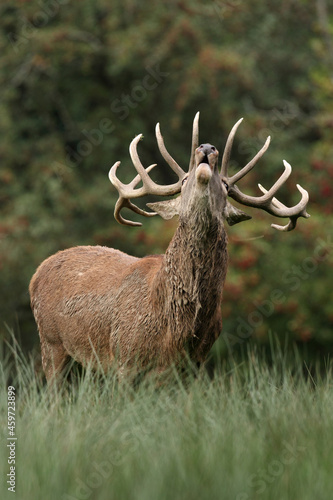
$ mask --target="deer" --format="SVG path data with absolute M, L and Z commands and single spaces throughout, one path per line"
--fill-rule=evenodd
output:
M 165 254 L 139 258 L 105 246 L 78 246 L 60 251 L 43 261 L 32 278 L 29 287 L 32 309 L 39 331 L 43 369 L 48 383 L 63 377 L 66 366 L 72 359 L 84 367 L 89 364 L 106 372 L 113 366 L 119 374 L 128 370 L 164 373 L 172 364 L 177 366 L 188 357 L 196 366 L 203 363 L 222 330 L 221 305 L 228 264 L 226 223 L 232 225 L 252 218 L 228 201 L 228 197 L 245 206 L 261 209 L 276 217 L 290 219 L 285 226 L 271 224 L 277 231 L 293 231 L 299 217 L 309 218 L 306 208 L 309 198 L 308 192 L 297 184 L 302 199 L 294 206 L 288 208 L 274 196 L 291 174 L 291 165 L 284 160 L 284 171 L 268 191 L 259 184 L 261 196 L 251 196 L 243 193 L 236 184 L 249 173 L 266 151 L 270 142 L 270 136 L 250 162 L 231 176 L 228 171 L 234 137 L 243 118 L 234 125 L 227 139 L 220 168 L 218 163 L 219 151 L 209 143 L 199 144 L 199 111 L 193 121 L 191 152 L 188 171 L 184 171 L 167 150 L 158 123 L 156 127 L 157 144 L 161 155 L 179 179 L 168 186 L 155 183 L 149 174 L 156 164 L 144 167 L 136 150 L 143 134 L 137 135 L 130 144 L 129 153 L 137 174 L 130 183 L 125 184 L 117 176 L 119 160 L 109 170 L 109 179 L 120 195 L 115 206 L 114 217 L 120 224 L 140 227 L 141 223 L 125 219 L 121 212 L 125 208 L 147 218 L 158 215 L 167 220 L 178 215 L 178 225 Z M 131 201 L 148 195 L 155 195 L 169 199 L 147 203 L 149 211 L 143 210 Z

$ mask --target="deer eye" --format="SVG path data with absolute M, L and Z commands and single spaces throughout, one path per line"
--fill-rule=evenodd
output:
M 183 186 L 186 182 L 188 178 L 187 176 L 185 177 L 184 177 L 182 181 L 182 184 Z
M 223 184 L 227 191 L 227 193 L 229 189 L 229 185 L 224 181 L 222 181 Z

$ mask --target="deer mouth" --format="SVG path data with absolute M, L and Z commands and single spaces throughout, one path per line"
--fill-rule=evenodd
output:
M 195 174 L 198 183 L 202 185 L 207 185 L 209 182 L 212 176 L 216 162 L 216 155 L 211 150 L 207 152 L 208 147 L 200 146 L 196 151 L 196 170 Z
M 210 167 L 211 171 L 214 171 L 217 161 L 218 156 L 218 152 L 215 147 L 210 144 L 203 144 L 197 148 L 195 152 L 196 168 L 203 164 L 207 165 Z
M 201 164 L 205 164 L 210 166 L 211 168 L 210 159 L 209 157 L 213 155 L 204 154 L 200 152 L 198 152 L 196 156 L 196 168 L 198 168 Z
M 209 159 L 207 154 L 205 154 L 202 159 L 201 159 L 199 164 L 203 163 L 208 164 L 209 164 Z

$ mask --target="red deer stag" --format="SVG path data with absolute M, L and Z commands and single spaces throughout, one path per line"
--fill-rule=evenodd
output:
M 193 123 L 192 148 L 188 172 L 184 171 L 167 151 L 158 123 L 155 130 L 160 153 L 179 178 L 176 183 L 164 186 L 156 184 L 148 174 L 156 164 L 144 169 L 136 149 L 142 135 L 136 136 L 130 144 L 130 156 L 138 174 L 129 184 L 123 184 L 116 175 L 120 162 L 115 163 L 109 174 L 110 180 L 120 193 L 115 209 L 115 218 L 119 223 L 134 226 L 141 224 L 124 219 L 120 212 L 125 207 L 141 215 L 152 216 L 157 214 L 167 219 L 179 214 L 179 224 L 165 254 L 137 258 L 107 247 L 95 246 L 80 246 L 61 251 L 45 260 L 38 268 L 30 283 L 31 304 L 40 334 L 43 368 L 48 381 L 62 372 L 67 362 L 72 358 L 84 366 L 89 362 L 99 364 L 105 371 L 114 362 L 120 371 L 130 366 L 136 370 L 151 368 L 159 372 L 187 356 L 196 363 L 201 363 L 222 331 L 221 303 L 228 262 L 226 232 L 224 226 L 224 219 L 231 225 L 251 218 L 228 202 L 228 196 L 244 205 L 260 208 L 277 217 L 287 217 L 291 220 L 286 226 L 272 225 L 276 230 L 287 231 L 294 229 L 298 217 L 309 217 L 306 211 L 308 192 L 300 186 L 301 201 L 290 209 L 273 197 L 292 172 L 290 165 L 284 161 L 285 170 L 269 191 L 258 185 L 263 193 L 260 197 L 247 196 L 235 184 L 250 171 L 268 148 L 270 139 L 247 165 L 233 175 L 227 174 L 232 145 L 236 131 L 242 120 L 235 124 L 228 137 L 219 173 L 217 149 L 210 144 L 198 145 L 198 112 Z M 147 204 L 155 212 L 145 212 L 130 200 L 148 195 L 170 196 L 181 192 L 178 198 Z

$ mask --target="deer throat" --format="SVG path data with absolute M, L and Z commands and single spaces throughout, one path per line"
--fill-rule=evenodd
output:
M 155 282 L 156 286 L 156 295 L 157 301 L 154 308 L 168 332 L 164 340 L 172 349 L 181 349 L 195 338 L 200 339 L 205 334 L 209 334 L 209 325 L 219 312 L 222 299 L 222 295 L 228 261 L 226 232 L 222 231 L 212 230 L 198 240 L 199 234 L 195 235 L 186 227 L 179 226 L 165 254 L 162 265 Z

